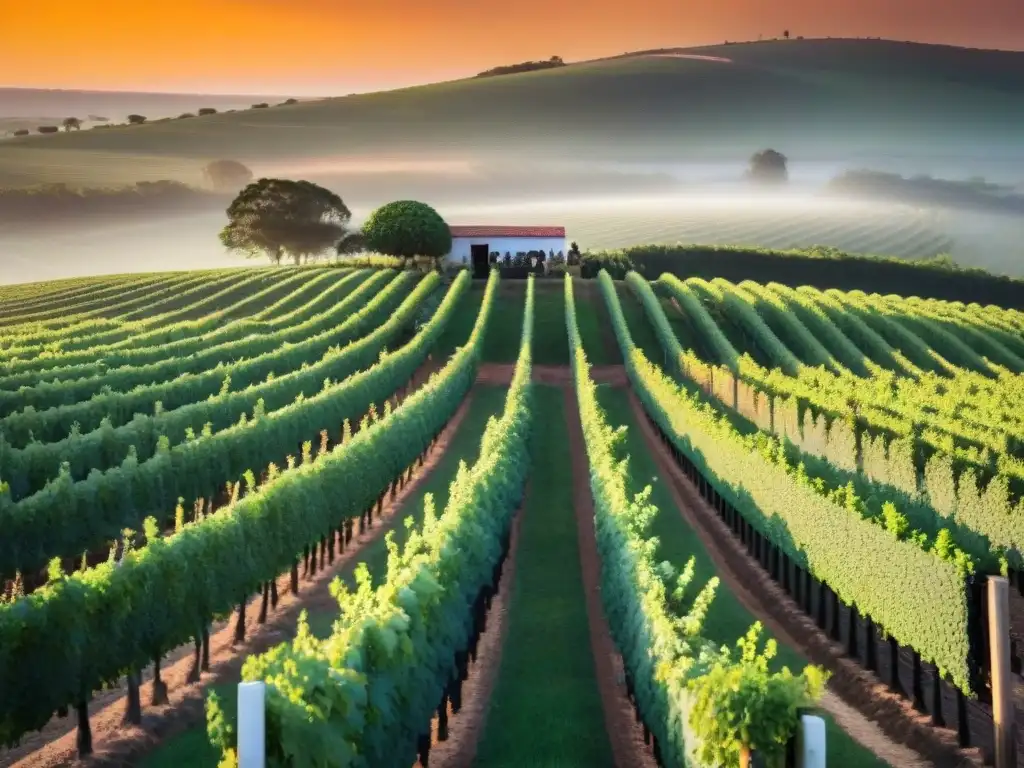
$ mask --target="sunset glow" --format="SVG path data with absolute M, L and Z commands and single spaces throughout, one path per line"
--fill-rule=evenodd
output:
M 2 0 L 0 31 L 0 85 L 29 87 L 295 94 L 335 94 L 459 77 L 499 64 L 557 54 L 568 60 L 615 54 L 643 48 L 695 45 L 778 36 L 787 27 L 794 36 L 875 36 L 981 47 L 1024 48 L 1024 7 L 1019 0 L 983 0 L 938 4 L 930 0 L 839 0 L 826 4 L 805 0 L 766 4 L 757 0 L 732 0 L 698 5 L 676 0 L 558 2 L 526 0 L 513 4 L 473 0 L 381 0 L 358 4 L 349 0 L 95 0 L 49 0 L 43 4 Z

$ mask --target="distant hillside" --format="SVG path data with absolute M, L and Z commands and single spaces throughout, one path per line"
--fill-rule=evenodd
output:
M 717 46 L 622 57 L 497 77 L 475 78 L 399 90 L 300 103 L 293 106 L 146 125 L 0 141 L 0 186 L 50 181 L 130 183 L 143 179 L 172 178 L 192 183 L 203 159 L 232 156 L 258 169 L 261 163 L 347 157 L 526 158 L 539 162 L 549 158 L 627 162 L 735 162 L 768 145 L 802 160 L 851 158 L 860 167 L 886 167 L 871 160 L 906 157 L 978 159 L 1024 167 L 1020 128 L 1024 121 L 1024 54 L 866 40 L 794 40 Z
M 98 118 L 120 122 L 129 114 L 141 114 L 153 119 L 176 116 L 206 107 L 222 110 L 247 108 L 253 103 L 282 101 L 285 97 L 242 95 L 211 95 L 42 89 L 0 88 L 0 132 L 23 127 L 33 129 L 38 125 L 59 124 L 66 117 L 77 117 L 87 125 L 102 122 Z

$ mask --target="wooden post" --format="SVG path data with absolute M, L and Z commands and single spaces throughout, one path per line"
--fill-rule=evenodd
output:
M 1015 754 L 1015 713 L 1009 651 L 1009 619 L 1008 580 L 1001 576 L 988 576 L 988 627 L 995 750 L 995 768 L 1012 768 L 1016 765 Z

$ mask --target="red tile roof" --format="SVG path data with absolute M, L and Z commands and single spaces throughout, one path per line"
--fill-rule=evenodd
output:
M 560 238 L 565 237 L 565 228 L 553 226 L 449 226 L 452 238 L 481 237 L 517 238 Z

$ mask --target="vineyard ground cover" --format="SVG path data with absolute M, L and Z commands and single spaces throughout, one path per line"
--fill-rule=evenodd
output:
M 255 335 L 272 333 L 281 328 L 298 326 L 333 307 L 337 308 L 345 298 L 369 277 L 369 272 L 340 273 L 342 278 L 298 307 L 272 321 L 242 319 L 211 329 L 189 329 L 186 324 L 179 324 L 177 335 L 172 326 L 142 334 L 134 339 L 131 346 L 102 345 L 68 353 L 58 353 L 7 364 L 7 373 L 0 380 L 18 386 L 57 377 L 74 378 L 93 370 L 107 370 L 125 365 L 142 365 L 173 357 L 195 355 L 213 347 Z
M 395 338 L 410 319 L 406 314 L 423 300 L 429 277 L 390 320 L 352 346 L 361 358 L 364 369 L 310 397 L 285 405 L 250 422 L 178 444 L 166 452 L 159 450 L 149 459 L 89 475 L 83 482 L 61 481 L 67 504 L 78 501 L 77 515 L 89 517 L 80 526 L 58 526 L 65 539 L 63 548 L 55 540 L 54 528 L 44 532 L 39 526 L 41 514 L 50 520 L 69 514 L 71 508 L 52 505 L 56 486 L 50 486 L 4 510 L 10 531 L 20 523 L 22 533 L 13 535 L 8 542 L 19 545 L 18 564 L 8 563 L 7 573 L 32 571 L 29 562 L 55 556 L 72 556 L 114 535 L 126 525 L 136 527 L 150 513 L 165 516 L 173 509 L 175 497 L 190 505 L 196 498 L 207 498 L 249 469 L 266 467 L 272 460 L 282 467 L 287 454 L 297 454 L 304 440 L 316 441 L 321 429 L 336 431 L 345 418 L 358 419 L 368 405 L 367 381 L 390 375 L 391 360 L 378 363 L 380 336 Z M 415 366 L 415 355 L 426 355 L 429 349 L 421 347 L 402 346 L 393 354 Z M 120 487 L 120 491 L 99 490 L 102 499 L 97 506 L 96 489 L 111 489 Z M 319 429 L 310 430 L 309 419 L 319 421 Z M 110 514 L 123 516 L 117 524 L 110 522 Z M 35 533 L 37 540 L 34 549 L 26 544 Z M 141 494 L 132 500 L 130 488 Z M 379 395 L 391 396 L 390 390 Z
M 245 301 L 268 286 L 273 280 L 270 270 L 260 270 L 251 275 L 228 281 L 229 285 L 199 301 L 191 303 L 183 309 L 153 316 L 145 321 L 131 324 L 124 324 L 106 320 L 86 321 L 55 329 L 43 329 L 21 332 L 17 337 L 0 339 L 5 358 L 26 357 L 54 347 L 68 351 L 78 350 L 102 344 L 122 343 L 126 346 L 130 345 L 132 338 L 153 330 L 183 322 L 194 321 L 209 324 L 215 319 L 218 324 L 221 320 L 220 311 Z
M 222 392 L 227 377 L 232 377 L 233 391 L 243 390 L 251 384 L 263 383 L 276 362 L 287 363 L 303 353 L 301 345 L 278 349 L 220 368 L 176 377 L 162 383 L 154 383 L 126 391 L 103 392 L 89 399 L 39 410 L 26 409 L 0 419 L 0 424 L 7 440 L 13 446 L 22 448 L 34 441 L 47 443 L 64 440 L 77 422 L 79 432 L 86 433 L 98 429 L 106 418 L 114 428 L 125 424 L 137 413 L 155 413 L 158 401 L 163 411 L 170 412 Z M 388 276 L 379 274 L 362 285 L 335 308 L 339 319 L 346 318 L 366 307 Z M 328 336 L 312 343 L 323 352 L 328 351 L 333 336 Z M 83 388 L 83 384 L 73 384 L 77 388 Z
M 50 327 L 59 327 L 75 320 L 118 320 L 120 315 L 129 313 L 146 304 L 151 296 L 153 304 L 177 293 L 185 292 L 208 281 L 207 276 L 183 273 L 161 279 L 145 278 L 116 287 L 111 286 L 84 295 L 77 299 L 48 301 L 17 309 L 5 307 L 2 318 L 4 336 L 16 333 L 21 326 Z
M 600 388 L 599 399 L 612 425 L 627 427 L 624 453 L 630 457 L 630 475 L 634 482 L 633 492 L 639 492 L 647 483 L 653 487 L 652 502 L 660 511 L 652 523 L 651 534 L 660 541 L 659 556 L 679 566 L 695 557 L 695 583 L 703 584 L 716 575 L 723 578 L 702 628 L 702 634 L 719 645 L 732 645 L 744 635 L 754 621 L 770 616 L 769 604 L 761 603 L 758 610 L 753 611 L 741 601 L 727 575 L 716 563 L 695 531 L 687 521 L 687 513 L 681 508 L 683 503 L 671 492 L 672 480 L 654 458 L 658 446 L 647 439 L 638 421 L 628 393 L 608 388 Z M 887 764 L 873 754 L 870 747 L 859 743 L 842 729 L 830 715 L 826 714 L 827 742 L 827 765 L 839 768 L 881 767 Z M 766 631 L 766 637 L 775 636 L 779 643 L 779 653 L 773 661 L 774 668 L 788 667 L 796 673 L 810 661 L 788 638 L 778 636 L 776 632 Z M 898 768 L 909 768 L 915 763 L 897 763 Z
M 86 319 L 113 319 L 122 308 L 132 309 L 145 296 L 153 292 L 162 297 L 167 290 L 180 284 L 192 282 L 195 278 L 187 273 L 168 275 L 144 275 L 120 285 L 105 285 L 75 301 L 57 304 L 50 302 L 42 303 L 33 309 L 27 308 L 1 318 L 0 322 L 4 327 L 4 335 L 16 333 L 19 325 L 45 327 L 58 327 Z
M 240 355 L 252 356 L 260 345 L 261 338 L 296 327 L 301 328 L 304 313 L 296 311 L 290 316 L 278 321 L 260 321 L 255 318 L 240 318 L 236 324 L 230 321 L 212 333 L 188 336 L 165 344 L 139 345 L 126 349 L 103 347 L 81 350 L 66 355 L 54 354 L 41 359 L 33 358 L 7 364 L 8 373 L 0 376 L 0 391 L 17 390 L 57 379 L 66 387 L 70 381 L 106 375 L 123 376 L 128 370 L 160 364 L 158 368 L 149 368 L 150 374 L 142 371 L 142 384 L 159 380 L 161 370 L 168 369 L 173 363 L 177 372 L 195 371 L 222 361 L 229 365 Z M 301 286 L 288 294 L 301 293 L 306 286 Z
M 582 765 L 598 767 L 612 765 L 593 656 L 585 651 L 589 644 L 586 605 L 579 562 L 579 547 L 574 509 L 574 486 L 566 481 L 563 465 L 569 446 L 563 389 L 535 384 L 533 406 L 537 422 L 546 426 L 533 438 L 530 491 L 521 511 L 515 580 L 511 585 L 510 607 L 505 619 L 507 626 L 498 677 L 487 707 L 486 721 L 473 762 L 473 766 Z
M 404 520 L 412 517 L 417 528 L 421 526 L 424 496 L 431 492 L 439 509 L 447 502 L 449 487 L 462 460 L 471 465 L 479 453 L 481 436 L 489 418 L 500 413 L 503 406 L 506 389 L 498 387 L 476 387 L 465 402 L 464 407 L 444 449 L 435 453 L 435 462 L 407 492 L 389 516 L 379 522 L 354 555 L 332 570 L 330 579 L 339 578 L 351 587 L 354 583 L 354 571 L 361 564 L 366 564 L 376 585 L 386 570 L 388 554 L 384 535 L 392 532 L 401 547 L 409 535 Z M 216 768 L 219 757 L 208 744 L 204 723 L 199 723 L 194 727 L 164 742 L 139 764 L 140 768 L 159 768 L 184 765 L 183 760 L 198 752 L 202 761 L 187 763 L 198 768 Z M 308 612 L 309 627 L 315 636 L 325 638 L 331 634 L 332 625 L 338 615 L 338 604 L 332 600 L 324 600 Z M 217 692 L 221 695 L 232 696 L 233 688 L 226 686 Z M 289 637 L 295 634 L 293 625 Z
M 307 279 L 297 288 L 264 310 L 253 315 L 253 319 L 272 323 L 313 301 L 336 286 L 339 282 L 353 275 L 353 270 L 343 269 L 325 269 L 320 271 L 309 274 Z
M 115 276 L 105 276 L 28 284 L 17 286 L 5 286 L 0 289 L 0 299 L 3 303 L 0 316 L 15 314 L 28 308 L 51 302 L 69 303 L 91 292 L 108 285 L 115 285 L 131 279 L 135 275 L 124 274 Z
M 107 766 L 128 764 L 147 767 L 216 766 L 219 756 L 210 745 L 206 731 L 205 696 L 213 690 L 222 696 L 233 697 L 244 659 L 294 637 L 300 611 L 306 611 L 320 633 L 327 634 L 339 608 L 328 587 L 341 572 L 351 573 L 369 546 L 380 540 L 403 519 L 402 513 L 424 480 L 430 477 L 455 437 L 460 433 L 470 403 L 468 397 L 441 435 L 425 462 L 393 500 L 385 499 L 381 515 L 362 533 L 354 532 L 352 541 L 334 558 L 334 563 L 301 580 L 298 595 L 290 593 L 288 572 L 277 577 L 278 607 L 269 609 L 266 624 L 257 619 L 260 597 L 258 593 L 250 598 L 247 605 L 245 643 L 234 642 L 237 611 L 211 628 L 211 671 L 197 684 L 186 679 L 192 663 L 192 644 L 183 645 L 166 656 L 161 679 L 168 685 L 170 701 L 166 707 L 147 707 L 142 727 L 126 726 L 122 721 L 126 690 L 123 684 L 95 695 L 90 705 L 95 753 L 89 764 Z M 73 760 L 75 751 L 75 716 L 54 719 L 41 733 L 27 737 L 17 749 L 0 751 L 0 764 L 28 768 L 57 768 Z M 407 395 L 416 391 L 439 366 L 429 362 L 416 373 Z M 152 668 L 146 667 L 141 692 L 143 702 L 150 701 Z
M 119 349 L 128 346 L 131 340 L 136 337 L 147 339 L 152 336 L 154 327 L 174 327 L 171 323 L 163 322 L 158 312 L 145 322 L 135 323 L 120 323 L 108 320 L 84 321 L 79 322 L 72 319 L 71 324 L 55 329 L 48 329 L 30 325 L 18 326 L 18 333 L 0 338 L 0 354 L 5 363 L 25 366 L 38 357 L 46 357 L 105 346 Z M 214 291 L 197 302 L 191 302 L 185 306 L 208 303 L 224 291 L 223 283 L 246 283 L 252 281 L 259 281 L 261 277 L 240 273 L 236 275 L 217 275 L 210 278 Z
M 170 727 L 179 731 L 183 728 L 197 725 L 204 721 L 202 700 L 194 695 L 196 689 L 194 685 L 191 689 L 192 694 L 185 692 L 191 703 L 191 710 L 187 707 L 181 711 L 172 712 L 170 716 Z M 161 737 L 169 735 L 161 730 L 161 726 L 159 722 L 156 726 L 158 733 L 140 734 L 137 729 L 129 729 L 126 738 L 130 743 L 121 746 L 121 752 L 127 751 L 131 755 L 140 754 L 153 746 L 154 736 Z M 436 360 L 424 364 L 415 373 L 409 387 L 405 392 L 406 398 L 414 394 L 426 382 L 430 374 L 442 366 Z M 69 755 L 73 755 L 75 750 L 74 735 L 69 733 L 61 739 L 61 745 L 48 749 L 48 753 L 53 752 L 57 757 L 45 765 L 59 765 L 64 763 Z M 465 407 L 461 407 L 449 421 L 448 426 L 439 438 L 433 452 L 434 457 L 444 454 L 444 448 L 465 412 Z M 108 706 L 102 713 L 103 722 L 107 724 L 108 730 L 117 729 L 121 719 L 121 711 L 115 712 Z M 219 635 L 219 646 L 214 642 L 214 653 L 217 654 L 217 648 L 233 648 L 235 644 L 230 641 L 234 634 L 234 629 L 227 627 Z M 183 682 L 192 660 L 185 658 L 175 668 L 175 679 Z M 66 731 L 73 727 L 72 718 L 64 718 L 60 721 L 54 720 L 46 729 L 51 731 L 54 729 Z M 193 737 L 186 738 L 187 747 L 202 753 L 204 746 Z M 109 702 L 109 694 L 98 694 L 89 708 L 98 710 L 101 705 L 100 701 Z M 286 574 L 278 579 L 278 593 L 284 595 L 287 588 L 289 576 Z M 322 604 L 327 606 L 326 610 L 332 610 L 337 614 L 337 606 L 331 597 L 322 597 Z M 284 631 L 290 635 L 294 633 L 295 613 L 293 611 Z M 236 657 L 234 666 L 228 666 L 237 680 L 242 660 Z M 38 754 L 34 754 L 28 764 L 34 768 L 44 764 Z M 407 484 L 397 498 L 402 501 L 409 493 L 413 487 Z M 247 626 L 253 626 L 254 609 L 248 612 Z M 34 736 L 28 740 L 31 744 L 34 738 L 40 745 L 48 740 L 43 734 L 36 740 Z M 184 647 L 178 649 L 179 656 L 188 656 L 188 649 Z M 371 535 L 375 531 L 382 531 L 381 525 L 370 528 Z M 278 640 L 270 640 L 272 645 L 284 638 L 278 635 L 274 635 Z M 249 599 L 250 608 L 254 608 L 253 604 L 258 597 Z M 392 506 L 385 499 L 385 512 Z M 0 750 L 0 760 L 4 760 L 4 753 Z M 463 343 L 468 338 L 468 332 L 462 338 Z M 234 652 L 229 650 L 226 658 L 232 656 Z M 27 748 L 19 748 L 17 752 L 25 752 Z M 326 582 L 322 582 L 323 589 L 326 593 Z M 143 696 L 149 696 L 144 686 Z M 370 540 L 368 536 L 363 538 L 364 542 Z M 432 460 L 426 466 L 433 466 Z M 205 731 L 202 735 L 205 741 Z
M 56 332 L 82 326 L 89 323 L 115 325 L 139 322 L 192 305 L 248 276 L 244 270 L 220 270 L 198 273 L 170 273 L 160 280 L 145 275 L 140 279 L 113 286 L 107 291 L 97 291 L 70 302 L 47 302 L 34 313 L 20 313 L 19 318 L 20 324 L 7 326 L 4 330 L 4 336 L 36 329 Z
M 187 289 L 174 292 L 158 301 L 145 302 L 139 308 L 127 313 L 119 314 L 111 319 L 124 324 L 138 323 L 147 324 L 159 317 L 189 311 L 192 307 L 205 301 L 246 276 L 245 270 L 219 270 L 207 274 L 206 279 L 197 285 L 189 285 Z

